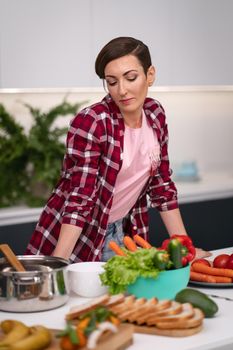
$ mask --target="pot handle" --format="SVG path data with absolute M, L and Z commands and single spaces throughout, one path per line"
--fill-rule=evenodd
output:
M 18 273 L 13 273 L 12 276 L 12 282 L 16 285 L 24 285 L 41 284 L 43 283 L 44 279 L 43 273 L 39 272 L 35 273 L 32 274 L 34 275 L 30 275 L 26 276 Z

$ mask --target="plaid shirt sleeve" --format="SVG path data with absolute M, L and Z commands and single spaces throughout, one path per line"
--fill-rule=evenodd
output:
M 78 114 L 72 121 L 67 137 L 67 149 L 63 165 L 63 177 L 70 179 L 69 184 L 68 195 L 66 199 L 62 216 L 62 223 L 74 225 L 83 228 L 84 224 L 91 221 L 90 214 L 90 209 L 95 205 L 96 199 L 96 193 L 95 188 L 98 169 L 99 159 L 101 152 L 99 124 L 93 111 L 86 109 Z
M 168 151 L 168 129 L 164 110 L 159 103 L 156 110 L 156 126 L 158 139 L 160 143 L 160 163 L 158 167 L 157 172 L 153 177 L 150 183 L 148 191 L 152 207 L 156 207 L 160 211 L 172 210 L 173 209 L 178 208 L 177 194 L 177 190 L 174 183 L 171 179 L 172 172 L 170 168 L 169 162 Z

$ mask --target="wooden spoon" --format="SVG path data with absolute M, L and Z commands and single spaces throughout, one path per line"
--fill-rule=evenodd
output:
M 0 252 L 1 250 L 7 260 L 14 269 L 19 272 L 25 272 L 26 270 L 22 264 L 18 259 L 17 257 L 9 246 L 8 244 L 0 244 Z

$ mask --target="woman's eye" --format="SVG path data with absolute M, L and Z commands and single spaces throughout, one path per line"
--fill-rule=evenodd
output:
M 116 81 L 107 81 L 107 85 L 112 86 L 114 86 L 116 83 Z
M 116 80 L 106 80 L 107 85 L 110 86 L 114 86 L 119 82 Z M 133 75 L 134 76 L 126 76 L 125 79 L 131 82 L 136 80 L 137 76 Z
M 132 81 L 136 80 L 137 76 L 128 76 L 127 79 L 128 81 Z

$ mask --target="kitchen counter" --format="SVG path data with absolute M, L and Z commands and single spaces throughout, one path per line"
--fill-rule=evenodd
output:
M 177 181 L 176 184 L 178 191 L 178 196 L 180 204 L 188 203 L 221 199 L 233 197 L 233 174 L 223 172 L 213 173 L 206 173 L 201 175 L 199 181 L 182 181 L 184 182 Z M 14 207 L 10 207 L 12 208 L 0 209 L 0 226 L 19 224 L 33 222 L 37 222 L 39 218 L 42 208 Z
M 232 320 L 233 310 L 233 301 L 229 301 L 217 298 L 215 300 L 219 307 L 219 311 L 214 318 L 204 319 L 204 323 L 203 330 L 199 333 L 192 336 L 181 338 L 139 334 L 134 334 L 134 343 L 127 350 L 143 350 L 141 349 L 152 350 L 156 349 L 163 350 L 233 350 L 233 344 Z M 67 304 L 55 310 L 33 313 L 14 313 L 0 312 L 0 321 L 6 319 L 12 319 L 24 321 L 27 325 L 42 324 L 50 328 L 57 329 L 62 329 L 65 325 L 64 317 L 71 307 L 83 303 L 90 299 L 81 298 L 76 295 L 72 294 Z M 233 288 L 197 288 L 207 294 L 217 295 L 219 296 L 233 298 Z M 233 254 L 233 247 L 213 251 L 213 257 L 221 253 Z M 190 287 L 194 288 L 191 284 Z
M 183 181 L 184 182 L 175 181 L 178 192 L 179 204 L 188 203 L 201 201 L 214 200 L 233 197 L 233 174 L 221 172 L 217 173 L 214 172 L 210 173 L 206 173 L 200 176 L 200 181 L 187 182 Z

